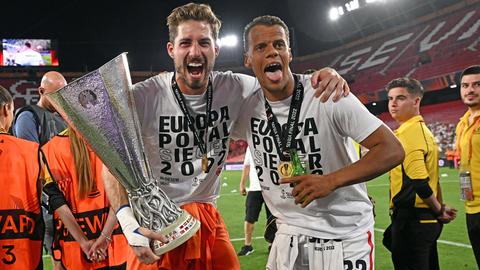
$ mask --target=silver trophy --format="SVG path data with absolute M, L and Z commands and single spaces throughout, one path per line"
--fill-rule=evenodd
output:
M 101 67 L 74 81 L 56 92 L 47 95 L 48 99 L 69 124 L 75 128 L 99 157 L 110 171 L 125 188 L 129 197 L 130 204 L 138 222 L 141 226 L 163 234 L 168 238 L 168 245 L 155 240 L 152 245 L 153 251 L 158 255 L 168 252 L 188 240 L 200 227 L 200 222 L 185 211 L 180 208 L 159 188 L 151 170 L 145 153 L 140 131 L 140 125 L 136 111 L 126 53 L 123 53 Z

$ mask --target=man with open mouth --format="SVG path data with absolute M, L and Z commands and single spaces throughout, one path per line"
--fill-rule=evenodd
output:
M 221 24 L 208 5 L 191 3 L 174 9 L 167 19 L 169 30 L 169 39 L 167 50 L 175 65 L 175 72 L 166 72 L 136 84 L 134 88 L 135 100 L 147 156 L 150 162 L 155 177 L 163 191 L 177 204 L 201 222 L 201 228 L 193 237 L 181 246 L 163 255 L 161 261 L 149 248 L 150 239 L 165 240 L 161 235 L 140 227 L 136 222 L 129 207 L 125 190 L 106 172 L 106 190 L 126 237 L 140 261 L 136 260 L 129 262 L 128 269 L 146 268 L 143 263 L 153 264 L 153 269 L 240 269 L 239 262 L 228 235 L 224 222 L 215 206 L 220 190 L 219 176 L 228 152 L 231 131 L 236 121 L 247 121 L 239 118 L 240 113 L 249 109 L 245 104 L 245 100 L 259 88 L 258 82 L 251 76 L 229 72 L 212 72 L 219 48 L 216 42 Z M 325 69 L 314 74 L 313 84 L 322 79 L 320 89 L 326 89 L 326 98 L 337 88 L 336 97 L 349 92 L 345 81 L 332 69 Z M 125 224 L 127 220 L 135 224 Z
M 280 18 L 266 15 L 256 18 L 245 27 L 244 36 L 245 66 L 252 69 L 262 89 L 249 97 L 246 103 L 249 110 L 243 111 L 231 137 L 246 139 L 254 157 L 265 203 L 277 219 L 277 232 L 269 256 L 266 268 L 271 270 L 314 269 L 342 270 L 347 269 L 374 269 L 374 239 L 372 205 L 368 197 L 365 182 L 393 168 L 403 160 L 404 153 L 401 145 L 389 128 L 373 115 L 352 95 L 342 98 L 335 106 L 332 100 L 323 103 L 314 101 L 310 76 L 293 74 L 289 66 L 292 59 L 289 43 L 288 27 Z M 352 139 L 368 149 L 368 153 L 359 160 L 353 145 Z M 304 167 L 296 173 L 297 166 Z

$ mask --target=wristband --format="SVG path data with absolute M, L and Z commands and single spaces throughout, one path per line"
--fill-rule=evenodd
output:
M 149 247 L 150 240 L 146 237 L 141 234 L 138 230 L 140 226 L 137 221 L 130 206 L 126 205 L 121 207 L 116 213 L 117 219 L 128 242 L 132 246 L 136 246 Z

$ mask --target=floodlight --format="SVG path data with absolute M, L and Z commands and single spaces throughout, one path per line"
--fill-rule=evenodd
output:
M 340 16 L 341 15 L 339 11 L 339 8 L 335 7 L 330 9 L 329 16 L 330 20 L 337 20 Z M 342 15 L 343 13 L 343 8 L 342 10 Z
M 234 47 L 237 45 L 238 41 L 238 39 L 236 35 L 228 35 L 219 39 L 218 44 L 221 47 Z

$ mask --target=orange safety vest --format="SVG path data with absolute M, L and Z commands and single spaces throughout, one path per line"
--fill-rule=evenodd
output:
M 44 224 L 41 211 L 40 200 L 41 186 L 39 182 L 38 144 L 11 136 L 5 133 L 0 133 L 0 246 L 0 269 L 42 269 L 43 265 L 42 258 L 42 242 L 44 234 Z
M 78 181 L 73 156 L 70 149 L 70 140 L 68 137 L 68 132 L 63 132 L 59 135 L 54 137 L 46 144 L 42 148 L 46 158 L 51 174 L 64 194 L 70 208 L 77 222 L 88 239 L 93 240 L 99 237 L 107 219 L 110 205 L 105 192 L 102 178 L 102 170 L 103 164 L 93 151 L 89 151 L 89 157 L 96 181 L 96 189 L 83 200 L 77 197 Z M 53 248 L 54 252 L 54 259 L 60 260 L 66 269 L 99 269 L 109 267 L 115 267 L 115 269 L 126 269 L 126 264 L 127 252 L 129 247 L 119 225 L 117 224 L 112 234 L 112 241 L 109 246 L 108 251 L 108 259 L 97 263 L 88 260 L 86 256 L 81 249 L 80 244 L 76 242 L 56 213 L 54 215 L 54 225 L 55 231 Z

